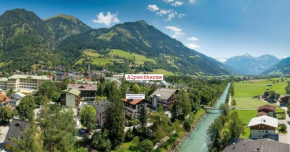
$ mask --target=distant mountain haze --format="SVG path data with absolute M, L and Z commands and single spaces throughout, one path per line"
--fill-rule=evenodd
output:
M 179 74 L 190 75 L 195 74 L 218 75 L 231 74 L 232 72 L 226 68 L 226 66 L 212 58 L 206 56 L 194 50 L 187 48 L 180 42 L 163 33 L 159 30 L 144 21 L 128 22 L 116 25 L 110 28 L 91 29 L 91 28 L 73 16 L 63 15 L 59 15 L 43 20 L 38 17 L 35 13 L 21 9 L 8 10 L 0 16 L 0 70 L 9 71 L 17 69 L 23 71 L 30 71 L 38 69 L 45 69 L 60 65 L 70 68 L 83 68 L 74 63 L 85 60 L 84 55 L 84 50 L 90 49 L 101 55 L 109 57 L 107 50 L 114 49 L 119 49 L 124 51 L 141 55 L 151 59 L 150 61 L 140 65 L 130 63 L 133 61 L 125 59 L 123 64 L 117 59 L 110 61 L 114 65 L 106 65 L 102 66 L 95 64 L 105 60 L 110 60 L 110 58 L 98 59 L 92 63 L 92 68 L 116 68 L 120 69 L 125 66 L 129 70 L 138 71 L 145 71 L 152 72 L 152 69 L 162 69 Z M 115 58 L 120 58 L 117 54 Z
M 232 68 L 236 73 L 246 75 L 254 75 L 263 74 L 261 73 L 273 66 L 280 61 L 279 60 L 276 56 L 266 54 L 259 57 L 253 57 L 250 55 L 246 53 L 245 55 L 233 57 L 229 58 L 224 64 Z
M 274 74 L 290 74 L 290 57 L 289 57 L 287 58 L 286 58 L 282 60 L 267 70 L 262 73 L 264 74 L 271 74 L 269 75 Z

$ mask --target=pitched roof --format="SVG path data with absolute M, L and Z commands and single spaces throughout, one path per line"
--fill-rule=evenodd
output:
M 149 96 L 151 97 L 158 96 L 159 98 L 163 100 L 168 100 L 176 91 L 177 93 L 177 89 L 169 89 L 165 88 L 161 88 L 159 89 L 158 89 Z
M 278 126 L 278 119 L 272 117 L 266 116 L 260 116 L 258 117 L 252 118 L 249 123 L 247 127 L 255 126 L 261 124 L 262 124 L 273 127 L 277 128 Z
M 98 103 L 88 103 L 88 105 L 90 105 L 94 107 L 98 113 L 104 113 L 110 105 L 110 101 L 109 103 L 106 99 L 102 100 L 96 102 Z
M 96 91 L 97 89 L 97 85 L 95 84 L 68 84 L 68 87 L 66 88 L 71 88 L 76 89 L 80 91 L 87 91 L 85 90 L 90 91 L 88 90 Z
M 269 104 L 261 106 L 258 108 L 258 111 L 266 110 L 269 111 L 275 111 L 276 109 L 276 107 L 272 105 L 267 105 Z
M 27 121 L 22 120 L 18 119 L 13 119 L 11 123 L 6 137 L 4 143 L 6 143 L 10 145 L 16 146 L 17 145 L 13 142 L 12 142 L 11 138 L 17 138 L 21 135 L 21 131 L 22 132 L 29 126 L 29 122 Z
M 267 139 L 260 139 L 256 140 L 246 139 L 234 139 L 227 145 L 223 151 L 224 152 L 256 152 L 254 151 L 261 152 L 288 152 L 290 151 L 290 147 L 289 144 L 279 142 Z
M 79 90 L 71 88 L 69 88 L 62 91 L 65 93 L 70 93 L 77 96 L 81 93 Z
M 123 101 L 132 105 L 135 105 L 143 101 L 147 101 L 144 99 L 124 99 Z
M 268 114 L 266 112 L 262 111 L 260 112 L 255 116 L 259 116 L 266 115 L 267 117 Z
M 9 102 L 10 100 L 10 98 L 3 94 L 0 94 L 0 102 Z

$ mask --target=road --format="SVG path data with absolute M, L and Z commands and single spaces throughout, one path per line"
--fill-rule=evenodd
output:
M 290 119 L 287 113 L 286 114 L 286 119 L 284 120 L 278 120 L 279 124 L 282 123 L 286 124 L 287 126 L 287 134 L 279 134 L 279 142 L 290 144 Z M 280 107 L 283 109 L 286 111 L 287 111 L 287 107 Z

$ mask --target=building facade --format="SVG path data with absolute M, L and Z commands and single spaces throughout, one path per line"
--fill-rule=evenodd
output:
M 174 101 L 174 94 L 175 94 L 179 91 L 176 89 L 170 89 L 164 88 L 160 88 L 158 89 L 150 95 L 150 96 L 152 103 L 152 107 L 156 109 L 160 106 L 164 107 L 165 110 L 169 110 L 169 109 L 173 103 Z
M 265 138 L 266 136 L 273 135 L 277 135 L 276 130 L 277 127 L 278 129 L 278 119 L 268 116 L 261 116 L 253 118 L 252 118 L 249 123 L 247 127 L 250 128 L 250 138 L 253 139 Z
M 124 99 L 124 104 L 125 116 L 131 119 L 135 119 L 139 118 L 140 114 L 140 110 L 142 105 L 146 105 L 145 106 L 147 110 L 147 107 L 148 101 L 147 101 L 144 99 Z
M 97 94 L 97 85 L 95 84 L 68 84 L 67 90 L 68 89 L 75 89 L 80 91 L 81 92 L 80 95 L 83 101 L 94 101 Z
M 64 105 L 69 108 L 78 108 L 78 107 L 80 103 L 80 91 L 75 89 L 70 89 L 72 88 L 64 90 L 63 90 L 61 98 L 61 104 Z

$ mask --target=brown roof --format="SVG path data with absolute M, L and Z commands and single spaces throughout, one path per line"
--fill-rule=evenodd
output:
M 5 103 L 10 101 L 10 97 L 9 99 L 6 95 L 3 94 L 0 94 L 0 102 L 5 102 Z
M 263 111 L 264 110 L 271 111 L 272 112 L 276 110 L 276 107 L 271 105 L 262 105 L 264 106 L 260 106 L 258 109 L 258 111 Z
M 67 86 L 68 90 L 70 88 L 76 89 L 80 91 L 84 91 L 89 90 L 87 91 L 91 90 L 96 91 L 97 89 L 97 85 L 95 84 L 68 84 L 68 88 Z
M 123 101 L 128 103 L 132 105 L 135 105 L 143 101 L 145 101 L 145 99 L 124 99 Z
M 255 116 L 269 115 L 265 112 L 263 111 L 262 111 L 260 112 Z

